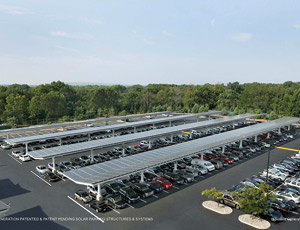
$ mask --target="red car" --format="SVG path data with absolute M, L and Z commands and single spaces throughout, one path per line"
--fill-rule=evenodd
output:
M 227 156 L 221 155 L 220 155 L 216 158 L 222 159 L 228 163 L 228 164 L 232 164 L 233 162 L 231 158 L 230 160 Z
M 166 189 L 169 189 L 173 187 L 171 186 L 173 186 L 171 182 L 170 182 L 166 179 L 162 177 L 158 177 L 158 178 L 153 179 L 153 182 L 157 183 L 161 185 Z

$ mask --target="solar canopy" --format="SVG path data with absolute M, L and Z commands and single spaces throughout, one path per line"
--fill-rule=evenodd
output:
M 217 147 L 225 145 L 232 142 L 254 136 L 258 134 L 271 131 L 275 129 L 289 125 L 300 121 L 299 118 L 286 117 L 272 121 L 258 124 L 214 135 L 171 146 L 158 149 L 126 157 L 100 163 L 69 171 L 64 173 L 65 177 L 78 184 L 87 185 L 102 183 L 132 174 L 138 172 L 166 163 L 171 162 L 196 153 Z
M 160 129 L 152 130 L 147 132 L 131 134 L 111 138 L 96 140 L 74 144 L 50 148 L 34 151 L 28 153 L 32 158 L 37 160 L 41 160 L 53 157 L 67 155 L 90 150 L 93 149 L 97 149 L 112 146 L 120 145 L 134 141 L 152 138 L 159 136 L 177 133 L 186 130 L 190 130 L 221 125 L 226 123 L 235 122 L 242 120 L 259 116 L 266 115 L 264 114 L 244 114 L 240 115 L 204 121 L 171 127 Z
M 148 116 L 155 116 L 159 115 L 166 114 L 174 113 L 175 112 L 166 111 L 162 112 L 157 112 L 141 114 L 137 114 L 124 116 L 107 118 L 103 118 L 86 120 L 81 121 L 69 122 L 55 124 L 49 125 L 32 126 L 28 127 L 3 130 L 0 131 L 0 134 L 10 134 L 18 132 L 35 131 L 41 130 L 44 129 L 49 129 L 54 128 L 71 126 L 87 124 L 94 123 L 106 122 L 118 120 L 126 120 L 134 118 L 138 118 Z
M 151 124 L 166 122 L 170 122 L 176 120 L 184 119 L 202 116 L 208 116 L 214 114 L 219 114 L 224 112 L 218 111 L 213 111 L 211 112 L 199 113 L 197 114 L 183 115 L 171 117 L 154 119 L 149 120 L 145 120 L 134 122 L 118 124 L 111 125 L 98 127 L 92 127 L 74 130 L 65 131 L 53 133 L 41 134 L 43 135 L 28 136 L 17 138 L 9 139 L 5 140 L 7 143 L 15 145 L 15 144 L 28 143 L 42 140 L 51 139 L 63 138 L 64 137 L 77 135 L 82 134 L 86 134 L 98 132 L 108 130 L 112 130 L 126 128 L 146 125 Z

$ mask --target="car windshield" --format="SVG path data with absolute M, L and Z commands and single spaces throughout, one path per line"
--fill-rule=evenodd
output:
M 160 180 L 161 182 L 165 184 L 169 182 L 166 180 Z
M 118 202 L 122 200 L 122 199 L 121 195 L 119 195 L 114 197 L 113 198 L 115 202 Z
M 40 166 L 41 171 L 42 170 L 47 168 L 44 166 Z
M 132 197 L 135 196 L 135 192 L 130 189 L 129 189 L 125 192 L 127 192 L 128 196 Z
M 114 183 L 112 183 L 110 184 L 112 188 L 116 189 L 119 188 L 118 184 Z
M 140 190 L 143 191 L 147 191 L 148 189 L 148 187 L 144 185 L 142 185 L 141 187 L 140 185 Z

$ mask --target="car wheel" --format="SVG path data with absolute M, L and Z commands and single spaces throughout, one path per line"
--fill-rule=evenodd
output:
M 239 205 L 235 205 L 235 207 L 238 211 L 240 208 L 240 206 Z

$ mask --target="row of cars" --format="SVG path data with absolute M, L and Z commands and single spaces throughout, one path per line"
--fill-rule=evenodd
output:
M 300 202 L 300 154 L 296 154 L 296 155 L 286 159 L 282 160 L 278 163 L 273 164 L 270 168 L 257 175 L 253 175 L 251 178 L 247 178 L 241 181 L 240 184 L 236 185 L 231 189 L 223 191 L 223 197 L 219 201 L 224 204 L 240 209 L 240 205 L 234 198 L 234 192 L 239 191 L 243 189 L 248 187 L 252 187 L 258 189 L 261 184 L 265 182 L 274 189 L 272 193 L 276 195 L 275 200 L 269 200 L 269 206 L 268 210 L 264 213 L 263 217 L 268 218 L 272 221 L 281 221 L 284 217 L 288 215 L 292 212 L 297 213 Z

